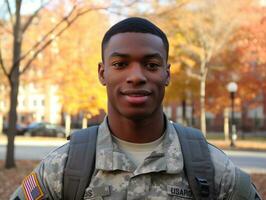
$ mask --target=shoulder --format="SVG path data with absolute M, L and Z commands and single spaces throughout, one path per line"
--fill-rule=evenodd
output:
M 65 163 L 68 156 L 69 148 L 69 142 L 57 148 L 49 153 L 42 161 L 43 164 L 44 162 L 45 168 L 46 168 L 50 166 L 56 165 L 60 164 L 60 166 Z
M 47 156 L 42 160 L 45 160 L 51 158 L 55 156 L 61 156 L 59 155 L 63 156 L 67 154 L 69 150 L 69 142 L 67 141 L 66 143 L 56 148 L 47 154 Z
M 233 192 L 236 180 L 236 170 L 237 168 L 229 158 L 223 151 L 213 145 L 209 144 L 208 145 L 210 153 L 211 159 L 213 163 L 215 174 L 214 181 L 215 179 L 215 189 L 218 193 L 218 199 L 225 199 Z
M 69 143 L 66 143 L 66 144 L 56 149 L 48 154 L 42 161 L 40 165 L 41 174 L 43 175 L 44 184 L 46 184 L 46 188 L 53 193 L 52 196 L 60 198 L 61 196 L 63 181 L 63 174 L 68 155 L 69 147 Z
M 68 143 L 54 150 L 47 155 L 39 164 L 29 175 L 25 177 L 22 183 L 12 195 L 9 199 L 29 199 L 24 195 L 31 196 L 34 188 L 35 195 L 38 195 L 44 199 L 62 199 L 62 191 L 63 173 L 66 161 L 68 155 L 69 143 Z M 26 185 L 30 182 L 32 191 L 30 190 L 23 189 L 29 186 Z M 32 181 L 34 178 L 34 182 Z
M 235 167 L 232 162 L 229 158 L 222 150 L 217 147 L 213 145 L 208 143 L 208 146 L 211 158 L 213 162 L 215 169 L 215 170 L 222 171 L 226 169 L 229 166 L 232 171 L 235 170 Z M 233 164 L 232 165 L 228 166 L 229 164 Z
M 43 159 L 41 163 L 43 166 L 44 176 L 49 177 L 47 178 L 51 177 L 51 178 L 55 175 L 60 174 L 60 176 L 63 172 L 68 155 L 69 149 L 69 143 L 67 143 L 57 148 L 51 152 Z

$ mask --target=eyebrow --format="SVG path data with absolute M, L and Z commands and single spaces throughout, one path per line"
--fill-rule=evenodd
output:
M 158 53 L 154 53 L 152 54 L 148 54 L 143 57 L 145 59 L 150 59 L 155 58 L 163 60 L 163 57 Z M 109 56 L 112 57 L 118 57 L 129 58 L 130 56 L 129 54 L 117 53 L 119 52 L 114 52 Z
M 159 53 L 155 53 L 153 54 L 149 54 L 144 56 L 144 59 L 149 59 L 156 58 L 162 60 L 163 60 L 163 58 Z
M 128 54 L 118 53 L 119 52 L 115 52 L 111 54 L 110 57 L 120 57 L 129 58 L 130 56 Z

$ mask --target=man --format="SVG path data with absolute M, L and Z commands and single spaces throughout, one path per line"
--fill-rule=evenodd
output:
M 84 199 L 174 199 L 200 199 L 192 195 L 190 184 L 184 168 L 183 156 L 180 145 L 180 140 L 173 125 L 163 114 L 162 101 L 164 97 L 165 87 L 169 84 L 170 76 L 170 64 L 168 64 L 168 53 L 169 47 L 167 37 L 159 28 L 147 20 L 139 18 L 128 18 L 116 24 L 107 31 L 102 42 L 102 61 L 98 68 L 99 80 L 107 88 L 108 102 L 108 111 L 107 116 L 99 127 L 96 145 L 96 158 L 93 175 L 89 181 L 83 196 Z M 32 173 L 24 179 L 23 183 L 12 196 L 11 199 L 67 199 L 63 196 L 64 186 L 63 181 L 65 165 L 69 156 L 69 142 L 48 155 Z M 237 183 L 236 168 L 227 156 L 213 146 L 208 146 L 215 172 L 214 181 L 215 199 L 221 200 L 226 199 L 242 199 L 234 193 Z M 250 188 L 255 189 L 250 184 Z

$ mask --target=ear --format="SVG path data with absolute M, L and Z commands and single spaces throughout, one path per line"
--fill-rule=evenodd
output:
M 105 86 L 106 84 L 104 74 L 104 70 L 105 72 L 104 68 L 104 64 L 103 63 L 99 63 L 98 66 L 98 76 L 99 80 L 101 83 L 101 84 Z
M 167 64 L 166 72 L 167 74 L 165 85 L 166 86 L 168 86 L 170 82 L 170 69 L 171 65 L 169 64 Z

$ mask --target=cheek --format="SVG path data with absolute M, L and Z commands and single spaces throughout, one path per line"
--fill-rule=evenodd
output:
M 165 73 L 161 73 L 160 76 L 155 76 L 152 78 L 152 82 L 154 82 L 157 87 L 161 90 L 164 90 L 168 83 L 168 77 L 166 71 Z
M 106 89 L 109 97 L 110 96 L 115 96 L 118 91 L 118 89 L 120 85 L 120 81 L 115 78 L 108 78 L 106 81 Z
M 165 88 L 167 85 L 167 78 L 165 77 L 166 78 L 161 79 L 163 78 L 158 79 L 155 81 L 158 95 L 159 99 L 162 99 L 164 96 L 165 92 Z

